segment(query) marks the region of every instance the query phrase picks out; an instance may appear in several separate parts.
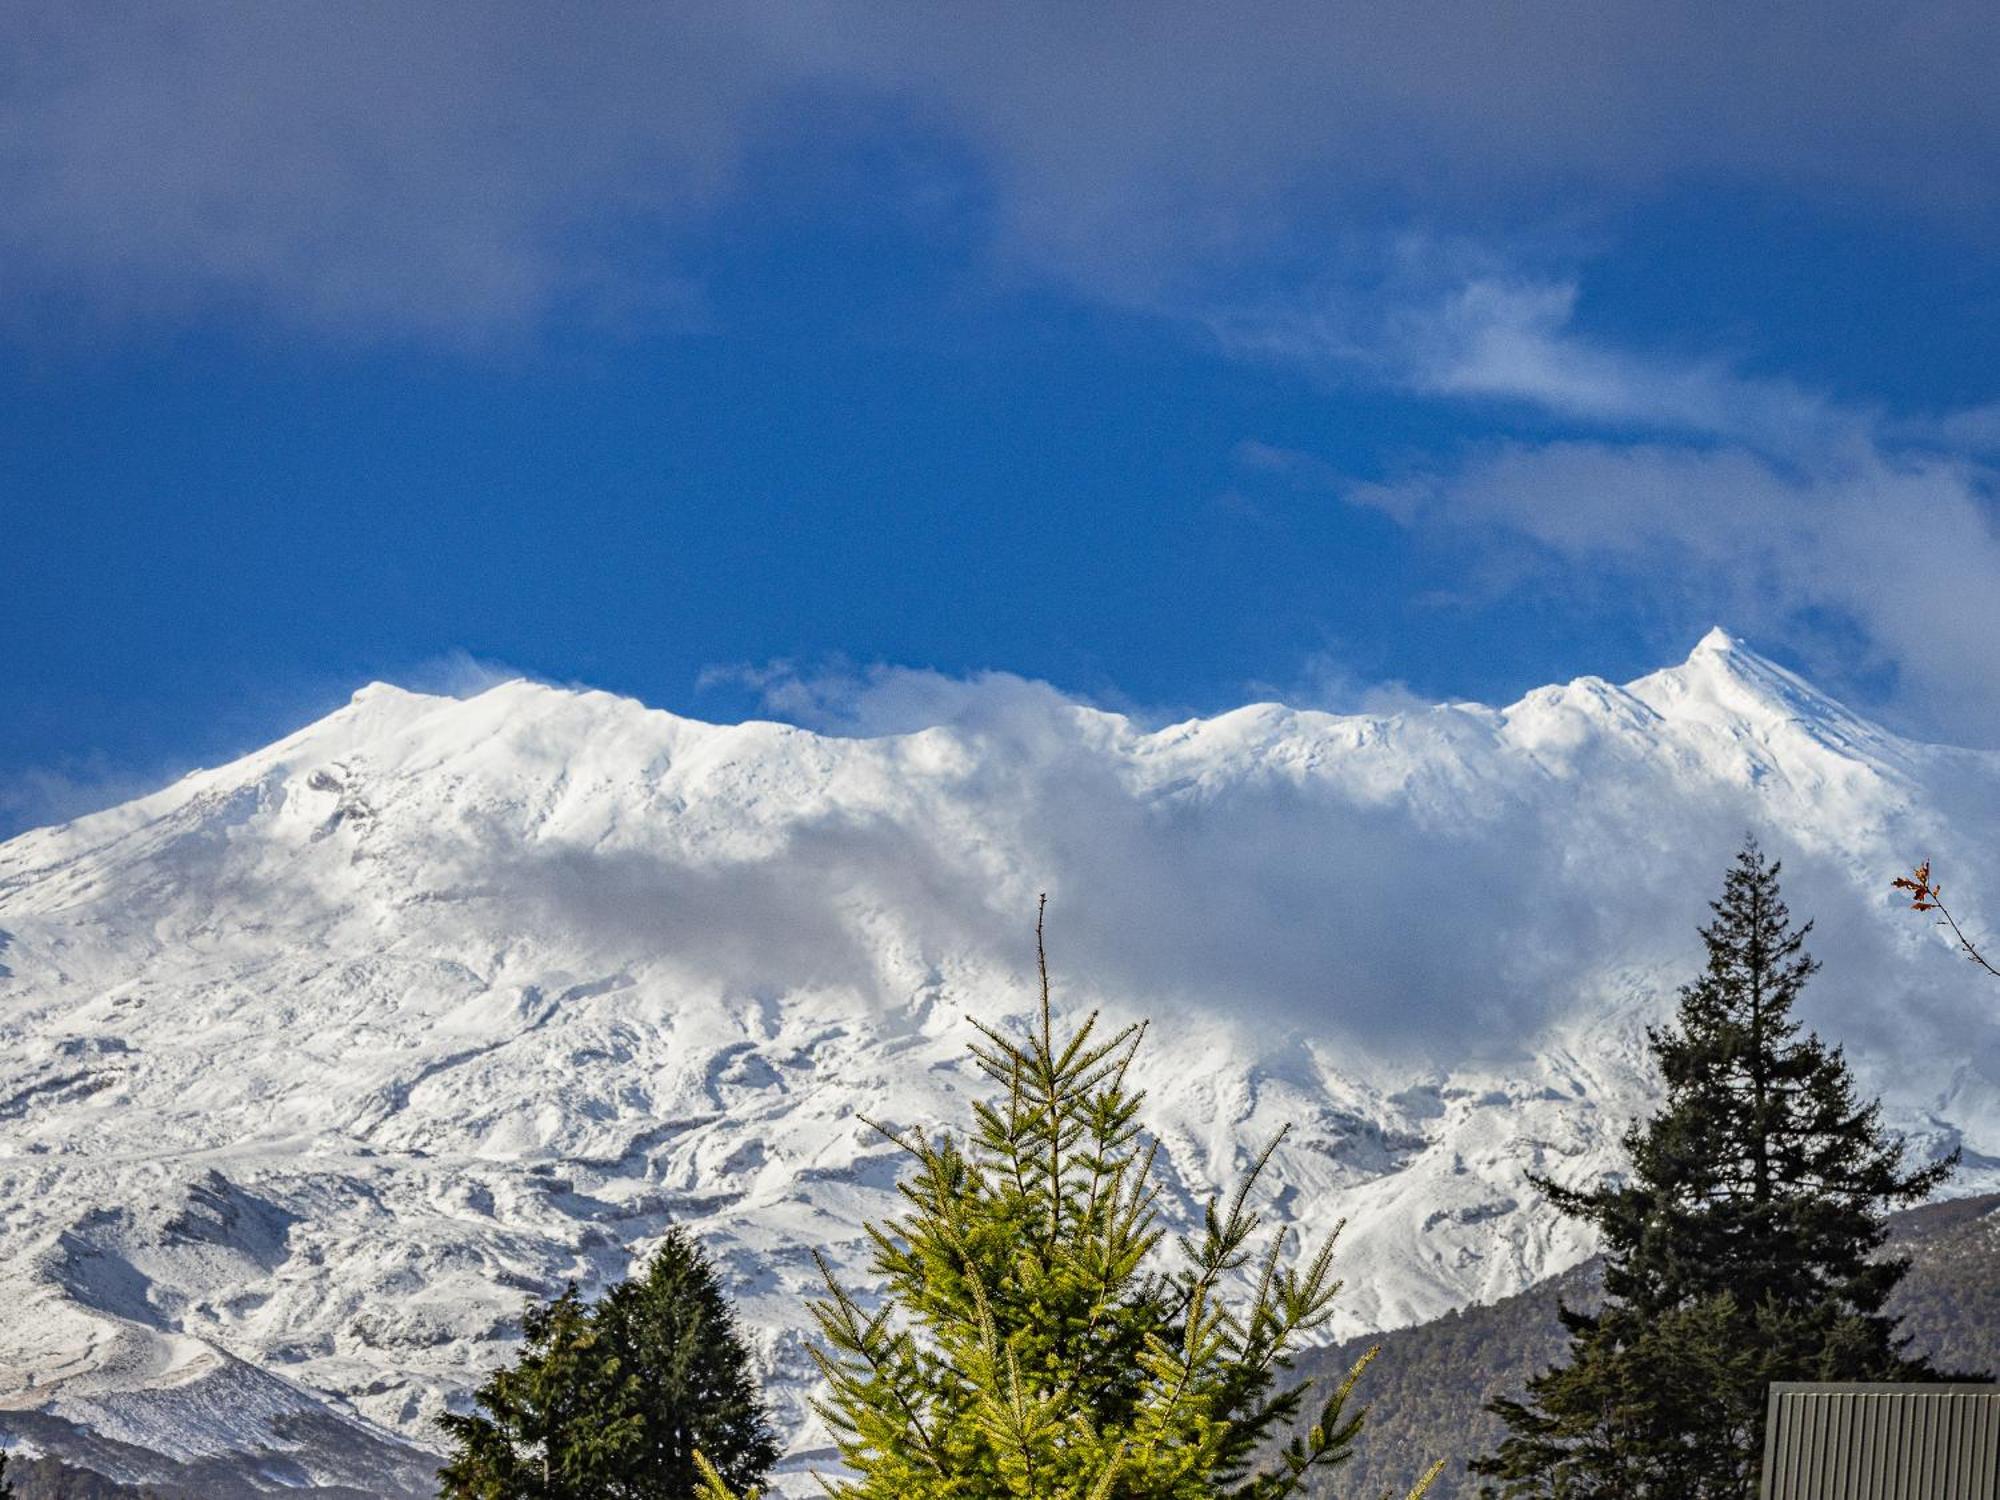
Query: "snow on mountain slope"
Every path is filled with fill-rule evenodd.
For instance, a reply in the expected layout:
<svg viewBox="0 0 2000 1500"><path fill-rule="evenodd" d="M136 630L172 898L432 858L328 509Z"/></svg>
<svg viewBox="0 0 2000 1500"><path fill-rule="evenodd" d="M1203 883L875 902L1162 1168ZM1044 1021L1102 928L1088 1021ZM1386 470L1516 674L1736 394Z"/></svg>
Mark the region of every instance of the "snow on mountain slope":
<svg viewBox="0 0 2000 1500"><path fill-rule="evenodd" d="M1966 1148L1962 1189L2000 1186L2000 999L1886 891L1889 876L1928 854L1965 897L2000 892L2000 757L1899 740L1716 631L1683 664L1622 687L1586 678L1499 709L1461 704L1379 719L1256 706L1154 731L1036 690L996 692L949 725L885 738L827 738L777 724L703 725L610 696L512 682L462 702L371 686L339 712L264 750L119 808L0 844L0 1361L0 1427L53 1450L90 1441L200 1459L237 1454L249 1476L396 1493L382 1444L430 1439L429 1421L507 1354L526 1295L614 1277L672 1221L694 1223L734 1280L801 1458L823 1443L802 1406L810 1372L801 1332L814 1246L858 1273L864 1220L889 1212L898 1161L856 1118L956 1123L966 1118L965 1016L1027 1009L1035 895L1046 888L1060 1004L1155 1020L1140 1072L1183 1213L1288 1122L1275 1208L1312 1239L1345 1220L1343 1336L1510 1293L1590 1248L1535 1201L1525 1170L1585 1179L1616 1162L1616 1136L1648 1097L1641 1035L1697 961L1696 926L1746 828L1786 858L1793 910L1820 917L1811 1021L1840 1038L1921 1151Z"/></svg>

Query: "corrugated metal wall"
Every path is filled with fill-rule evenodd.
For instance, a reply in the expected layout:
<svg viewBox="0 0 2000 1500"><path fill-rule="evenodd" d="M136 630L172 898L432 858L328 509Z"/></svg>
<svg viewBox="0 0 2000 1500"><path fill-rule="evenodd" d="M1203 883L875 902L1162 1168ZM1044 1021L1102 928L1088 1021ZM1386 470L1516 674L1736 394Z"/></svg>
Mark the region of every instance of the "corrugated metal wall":
<svg viewBox="0 0 2000 1500"><path fill-rule="evenodd" d="M2000 1500L2000 1385L1780 1384L1771 1386L1761 1493L1765 1500Z"/></svg>

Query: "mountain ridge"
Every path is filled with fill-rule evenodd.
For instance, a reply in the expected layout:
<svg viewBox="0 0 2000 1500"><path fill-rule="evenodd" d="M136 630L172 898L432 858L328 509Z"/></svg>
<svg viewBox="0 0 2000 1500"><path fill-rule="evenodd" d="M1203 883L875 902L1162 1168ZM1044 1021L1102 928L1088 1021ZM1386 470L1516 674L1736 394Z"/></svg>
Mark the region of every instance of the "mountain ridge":
<svg viewBox="0 0 2000 1500"><path fill-rule="evenodd" d="M1888 899L1887 879L1922 849L1973 889L2000 889L2000 757L1920 745L1884 731L1718 632L1682 663L1620 686L1585 677L1497 708L1458 704L1374 717L1257 706L1156 728L1009 683L968 699L952 722L908 733L838 737L764 721L712 726L607 694L509 682L463 701L371 686L317 724L127 805L0 843L0 1244L0 1289L22 1313L0 1332L0 1409L114 1431L160 1384L148 1371L188 1339L279 1381L310 1417L416 1437L511 1347L523 1295L613 1279L671 1222L697 1226L740 1296L800 1466L826 1450L809 1412L799 1303L812 1284L809 1244L858 1275L864 1221L889 1212L896 1162L856 1119L963 1123L965 1015L1018 1016L1031 993L1029 915L1046 889L1061 1006L1161 1020L1138 1074L1163 1151L1169 1213L1184 1218L1286 1122L1278 1216L1310 1239L1345 1218L1343 1337L1511 1294L1590 1252L1524 1188L1528 1170L1585 1179L1614 1163L1618 1132L1649 1098L1642 1032L1685 974L1704 901L1746 827L1788 858L1795 908L1819 912L1828 967L1809 1018L1848 1042L1917 1151L1968 1148L1964 1191L2000 1184L2000 1046L1980 1043L1980 1000L1947 947ZM342 1479L334 1443L274 1447L318 1482Z"/></svg>

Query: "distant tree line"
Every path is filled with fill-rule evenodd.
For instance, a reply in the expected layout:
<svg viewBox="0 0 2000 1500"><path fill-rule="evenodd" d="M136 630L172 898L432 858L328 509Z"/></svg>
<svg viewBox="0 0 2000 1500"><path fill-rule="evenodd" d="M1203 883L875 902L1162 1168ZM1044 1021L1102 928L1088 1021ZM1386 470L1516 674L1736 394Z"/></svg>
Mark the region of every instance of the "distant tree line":
<svg viewBox="0 0 2000 1500"><path fill-rule="evenodd" d="M822 1480L831 1495L859 1500L1277 1500L1334 1493L1364 1428L1356 1391L1376 1349L1363 1347L1336 1379L1314 1382L1295 1366L1302 1347L1327 1326L1337 1290L1330 1242L1299 1260L1252 1206L1277 1140L1171 1255L1158 1216L1157 1148L1139 1125L1143 1097L1127 1080L1143 1027L1101 1036L1095 1014L1067 1034L1056 1029L1038 919L1038 1020L1020 1037L977 1021L972 1056L991 1086L963 1134L876 1126L908 1155L902 1216L869 1228L878 1296L862 1301L821 1264L826 1294L810 1305L825 1393L817 1400L846 1472ZM1665 1102L1625 1137L1628 1171L1594 1188L1534 1179L1558 1210L1593 1226L1603 1246L1602 1298L1559 1311L1566 1349L1522 1390L1490 1404L1504 1435L1490 1453L1457 1455L1490 1497L1586 1500L1748 1500L1755 1492L1767 1384L1778 1379L1939 1379L1905 1344L1887 1307L1910 1263L1884 1251L1887 1212L1930 1195L1956 1158L1912 1166L1854 1085L1842 1052L1802 1029L1792 1010L1815 966L1778 893L1779 868L1750 844L1732 865L1703 936L1706 966L1681 992L1676 1020L1648 1034ZM521 1357L478 1389L475 1410L443 1419L454 1450L440 1477L451 1500L751 1499L778 1453L748 1353L710 1262L690 1236L675 1230L636 1276L589 1305L574 1288L527 1313ZM1428 1454L1407 1495L1422 1496L1446 1462Z"/></svg>

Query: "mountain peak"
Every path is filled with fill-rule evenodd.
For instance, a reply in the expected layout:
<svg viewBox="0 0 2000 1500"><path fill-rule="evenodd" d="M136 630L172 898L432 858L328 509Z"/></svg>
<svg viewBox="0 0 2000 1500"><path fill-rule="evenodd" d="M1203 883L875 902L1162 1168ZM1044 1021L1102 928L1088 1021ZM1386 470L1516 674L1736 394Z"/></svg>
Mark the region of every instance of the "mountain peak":
<svg viewBox="0 0 2000 1500"><path fill-rule="evenodd" d="M1695 646L1688 659L1690 663L1702 658L1737 653L1744 649L1742 641L1721 625L1717 625L1710 628Z"/></svg>
<svg viewBox="0 0 2000 1500"><path fill-rule="evenodd" d="M1717 626L1708 631L1681 665L1657 671L1627 685L1627 691L1664 716L1686 722L1702 722L1733 735L1748 727L1758 733L1800 733L1845 757L1880 761L1895 759L1898 743L1893 735L1794 672L1755 651L1727 629Z"/></svg>
<svg viewBox="0 0 2000 1500"><path fill-rule="evenodd" d="M1676 697L1723 698L1739 710L1758 702L1795 712L1800 703L1823 704L1838 711L1840 706L1807 681L1749 647L1740 636L1719 625L1705 632L1682 663L1652 672L1628 686L1645 698L1647 688Z"/></svg>
<svg viewBox="0 0 2000 1500"><path fill-rule="evenodd" d="M376 680L352 692L349 704L362 704L383 700L400 700L423 696L411 690L385 681Z"/></svg>

